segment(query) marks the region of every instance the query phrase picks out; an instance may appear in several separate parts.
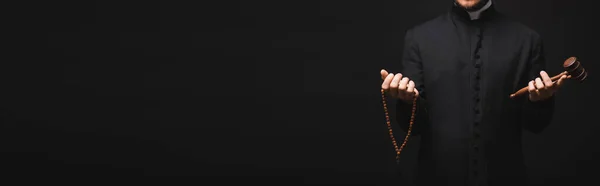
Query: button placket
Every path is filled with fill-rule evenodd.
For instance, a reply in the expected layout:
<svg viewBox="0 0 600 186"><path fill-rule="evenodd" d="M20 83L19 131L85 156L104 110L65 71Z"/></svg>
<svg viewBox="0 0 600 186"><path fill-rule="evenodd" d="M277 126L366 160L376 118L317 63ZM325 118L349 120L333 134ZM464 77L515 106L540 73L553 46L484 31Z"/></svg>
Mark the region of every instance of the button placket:
<svg viewBox="0 0 600 186"><path fill-rule="evenodd" d="M478 185L481 184L482 178L480 172L481 164L483 160L481 159L483 155L481 152L481 134L480 130L481 120L481 97L480 93L481 85L481 68L482 58L481 54L483 38L482 37L482 30L477 30L477 42L475 51L473 55L474 75L473 73L474 82L473 80L474 98L473 96L474 102L473 109L474 117L473 129L472 152L473 152L471 164L472 164L472 175L476 184Z"/></svg>

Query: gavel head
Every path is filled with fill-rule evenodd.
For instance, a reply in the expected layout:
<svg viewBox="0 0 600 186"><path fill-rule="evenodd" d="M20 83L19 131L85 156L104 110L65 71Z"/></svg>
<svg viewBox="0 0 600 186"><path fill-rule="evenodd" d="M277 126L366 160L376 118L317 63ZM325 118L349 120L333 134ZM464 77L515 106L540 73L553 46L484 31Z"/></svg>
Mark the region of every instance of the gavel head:
<svg viewBox="0 0 600 186"><path fill-rule="evenodd" d="M571 77L571 79L577 80L581 82L583 82L587 77L587 72L580 63L577 59L576 57L569 57L563 64L563 66L565 70Z"/></svg>

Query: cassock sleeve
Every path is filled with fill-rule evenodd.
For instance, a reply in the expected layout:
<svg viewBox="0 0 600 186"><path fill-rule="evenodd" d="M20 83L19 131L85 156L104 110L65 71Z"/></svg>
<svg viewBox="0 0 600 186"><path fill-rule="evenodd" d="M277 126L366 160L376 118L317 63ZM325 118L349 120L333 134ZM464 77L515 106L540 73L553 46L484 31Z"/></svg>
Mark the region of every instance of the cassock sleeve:
<svg viewBox="0 0 600 186"><path fill-rule="evenodd" d="M533 102L528 99L528 95L525 95L523 100L524 104L522 106L522 126L529 131L535 133L540 133L544 129L551 123L554 112L555 102L555 97L553 96L547 99ZM544 49L542 41L537 33L534 37L534 44L530 66L528 74L529 80L533 80L538 77L540 77L540 72L545 69L546 65L546 60L544 56Z"/></svg>
<svg viewBox="0 0 600 186"><path fill-rule="evenodd" d="M411 135L419 135L426 127L428 123L427 111L425 107L426 97L426 91L423 82L423 70L419 52L416 42L415 42L412 29L409 29L406 33L404 40L404 49L401 61L401 74L406 77L414 81L416 89L419 91L420 95L417 101L415 116ZM412 112L412 101L408 103L398 99L396 105L396 111L397 121L402 129L407 133Z"/></svg>

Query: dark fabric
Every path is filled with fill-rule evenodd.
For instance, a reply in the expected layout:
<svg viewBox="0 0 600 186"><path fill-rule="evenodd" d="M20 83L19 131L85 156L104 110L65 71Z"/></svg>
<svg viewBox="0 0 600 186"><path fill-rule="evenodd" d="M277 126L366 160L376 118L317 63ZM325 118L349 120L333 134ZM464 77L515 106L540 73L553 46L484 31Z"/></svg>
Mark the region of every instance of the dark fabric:
<svg viewBox="0 0 600 186"><path fill-rule="evenodd" d="M530 102L527 95L514 99L508 98L510 94L527 85L529 81L539 76L539 72L545 68L543 44L539 34L525 25L512 21L496 11L493 5L483 13L481 19L472 21L464 10L454 6L445 14L409 29L406 34L401 73L414 81L421 95L418 101L417 113L412 134L422 138L419 153L417 182L422 185L525 185L527 181L526 168L523 161L521 134L524 129L538 134L550 123L554 106L554 98L538 102ZM397 118L401 127L406 131L410 117L411 104L400 101L397 104Z"/></svg>

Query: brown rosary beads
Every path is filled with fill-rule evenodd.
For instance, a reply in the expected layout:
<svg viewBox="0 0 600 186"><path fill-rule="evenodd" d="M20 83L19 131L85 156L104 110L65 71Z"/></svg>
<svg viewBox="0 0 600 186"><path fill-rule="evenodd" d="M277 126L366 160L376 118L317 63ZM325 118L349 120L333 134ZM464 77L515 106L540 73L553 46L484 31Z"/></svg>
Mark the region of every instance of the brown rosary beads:
<svg viewBox="0 0 600 186"><path fill-rule="evenodd" d="M386 121L389 132L390 137L394 146L396 153L396 159L397 163L399 163L399 159L401 152L406 145L411 133L414 121L416 109L416 103L417 99L416 95L413 100L412 107L412 111L409 126L407 132L407 134L401 146L399 148L395 138L393 132L387 107L385 92L382 88L381 90L383 107L385 112L386 117Z"/></svg>

